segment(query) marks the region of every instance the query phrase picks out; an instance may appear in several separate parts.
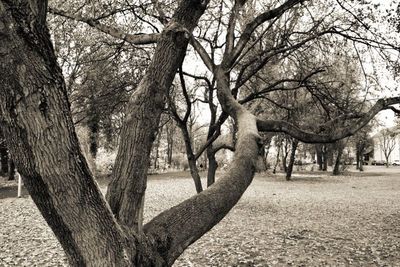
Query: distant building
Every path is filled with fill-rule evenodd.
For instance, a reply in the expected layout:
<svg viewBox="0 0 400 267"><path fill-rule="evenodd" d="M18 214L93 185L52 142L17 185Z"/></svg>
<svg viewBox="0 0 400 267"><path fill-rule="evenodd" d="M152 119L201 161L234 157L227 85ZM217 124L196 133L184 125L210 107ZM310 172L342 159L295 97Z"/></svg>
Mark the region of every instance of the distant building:
<svg viewBox="0 0 400 267"><path fill-rule="evenodd" d="M384 129L379 132L372 137L374 143L373 160L378 161L386 161L384 150L382 148L383 139L383 135L385 130L388 130L394 134L393 138L394 144L394 148L389 157L389 163L393 163L395 161L400 161L400 127L396 126L395 127Z"/></svg>

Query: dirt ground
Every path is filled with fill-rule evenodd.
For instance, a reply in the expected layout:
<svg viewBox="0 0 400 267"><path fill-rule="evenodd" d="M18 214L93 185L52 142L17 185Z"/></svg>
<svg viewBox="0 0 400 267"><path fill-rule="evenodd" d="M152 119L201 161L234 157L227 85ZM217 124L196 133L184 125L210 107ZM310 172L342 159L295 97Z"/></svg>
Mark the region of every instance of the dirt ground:
<svg viewBox="0 0 400 267"><path fill-rule="evenodd" d="M371 166L363 173L353 173L349 176L332 176L318 173L296 174L291 182L285 182L283 175L259 174L240 201L226 218L187 250L173 266L361 266L400 266L400 167L387 169L381 166ZM26 192L23 198L16 198L16 183L0 182L0 266L66 266L65 258L62 250ZM150 176L147 195L145 215L146 222L164 209L168 208L195 193L194 186L186 173L154 175Z"/></svg>

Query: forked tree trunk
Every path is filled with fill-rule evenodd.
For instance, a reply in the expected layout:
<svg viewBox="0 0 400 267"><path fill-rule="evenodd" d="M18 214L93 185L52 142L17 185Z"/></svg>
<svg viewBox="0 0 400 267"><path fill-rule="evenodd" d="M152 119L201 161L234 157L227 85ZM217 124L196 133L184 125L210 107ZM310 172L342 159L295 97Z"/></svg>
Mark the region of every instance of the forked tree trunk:
<svg viewBox="0 0 400 267"><path fill-rule="evenodd" d="M291 152L289 162L287 169L286 178L287 181L290 181L292 173L295 160L295 156L299 141L297 139L293 139L292 142Z"/></svg>
<svg viewBox="0 0 400 267"><path fill-rule="evenodd" d="M117 163L118 172L114 171L114 180L108 193L113 211L120 223L116 221L97 185L81 152L72 119L64 81L55 57L46 26L47 1L23 1L8 1L0 0L0 85L0 126L18 169L24 178L24 183L38 208L62 245L70 264L76 266L170 266L185 249L203 235L222 219L237 202L252 181L261 143L255 117L247 111L232 97L226 70L217 68L218 97L222 106L235 120L238 126L236 149L234 160L228 172L211 187L161 214L145 225L143 233L140 232L140 210L143 205L143 197L150 150L147 146L152 142L159 117L158 110L163 108L162 92L167 91L177 67L181 62L187 42L185 30L193 30L208 1L184 1L180 3L178 10L162 35L154 58L146 76L131 100L127 121L123 128Z"/></svg>

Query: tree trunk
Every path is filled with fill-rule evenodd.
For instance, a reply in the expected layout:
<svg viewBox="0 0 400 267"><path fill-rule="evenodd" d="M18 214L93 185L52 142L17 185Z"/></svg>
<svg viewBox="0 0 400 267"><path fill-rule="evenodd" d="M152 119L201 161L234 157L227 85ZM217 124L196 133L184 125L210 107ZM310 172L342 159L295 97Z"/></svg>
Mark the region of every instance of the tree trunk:
<svg viewBox="0 0 400 267"><path fill-rule="evenodd" d="M361 171L365 171L364 170L363 164L364 165L363 159L363 155L361 152L359 155L359 169L360 173Z"/></svg>
<svg viewBox="0 0 400 267"><path fill-rule="evenodd" d="M9 159L7 147L6 147L4 139L0 139L0 162L1 166L0 171L0 176L3 176L7 174L8 172L8 161Z"/></svg>
<svg viewBox="0 0 400 267"><path fill-rule="evenodd" d="M168 167L171 167L172 162L173 146L174 141L173 136L172 132L171 134L171 129L167 129L167 163Z"/></svg>
<svg viewBox="0 0 400 267"><path fill-rule="evenodd" d="M209 1L181 1L170 22L164 29L158 41L156 49L151 62L144 76L130 99L126 112L127 116L122 128L119 148L113 171L113 178L108 187L107 196L111 209L119 222L135 231L140 236L142 232L144 199L147 182L147 173L151 149L159 123L162 110L165 105L165 100L178 68L181 64L185 55L189 39L187 31L192 32Z"/></svg>
<svg viewBox="0 0 400 267"><path fill-rule="evenodd" d="M325 143L322 147L322 156L323 162L322 171L327 171L328 167L328 150L326 145Z"/></svg>
<svg viewBox="0 0 400 267"><path fill-rule="evenodd" d="M15 163L33 200L60 242L66 254L69 263L73 266L127 266L126 257L134 256L131 249L125 243L125 236L116 223L95 181L81 152L71 116L67 94L61 70L58 66L46 25L47 1L12 1L13 6L2 0L0 6L0 83L2 87L0 91L0 127L6 139L6 144Z"/></svg>
<svg viewBox="0 0 400 267"><path fill-rule="evenodd" d="M162 127L161 127L158 132L157 135L157 140L154 146L154 154L155 152L154 159L153 167L156 171L159 167L159 149L161 141L162 131Z"/></svg>
<svg viewBox="0 0 400 267"><path fill-rule="evenodd" d="M280 143L278 144L277 153L276 160L273 170L273 174L276 174L276 170L279 163L280 156L280 152L282 148L280 147L282 147L282 143Z"/></svg>
<svg viewBox="0 0 400 267"><path fill-rule="evenodd" d="M8 160L8 180L14 180L15 178L15 165L13 160L9 157Z"/></svg>
<svg viewBox="0 0 400 267"><path fill-rule="evenodd" d="M212 146L212 145L207 148L208 167L207 174L207 187L210 187L215 181L216 172L218 167L218 163L216 160L215 156L215 152Z"/></svg>
<svg viewBox="0 0 400 267"><path fill-rule="evenodd" d="M289 153L288 148L288 140L285 140L285 144L282 147L282 167L284 172L287 173L288 169L287 162L287 158Z"/></svg>
<svg viewBox="0 0 400 267"><path fill-rule="evenodd" d="M186 125L179 125L180 129L181 129L185 145L187 158L190 170L191 175L195 185L196 190L197 194L204 190L203 189L199 172L197 167L196 162L195 156L193 151L192 146L190 135Z"/></svg>
<svg viewBox="0 0 400 267"><path fill-rule="evenodd" d="M290 156L289 163L287 170L286 176L286 180L289 181L291 180L291 177L295 160L295 156L299 141L297 139L293 139L292 144L291 152Z"/></svg>
<svg viewBox="0 0 400 267"><path fill-rule="evenodd" d="M321 144L317 144L316 146L315 144L317 158L318 170L321 171L323 170L323 161L322 146Z"/></svg>
<svg viewBox="0 0 400 267"><path fill-rule="evenodd" d="M337 155L333 171L333 175L339 175L340 173L340 164L344 148L344 146L341 141L338 141L337 144L338 145L337 150Z"/></svg>

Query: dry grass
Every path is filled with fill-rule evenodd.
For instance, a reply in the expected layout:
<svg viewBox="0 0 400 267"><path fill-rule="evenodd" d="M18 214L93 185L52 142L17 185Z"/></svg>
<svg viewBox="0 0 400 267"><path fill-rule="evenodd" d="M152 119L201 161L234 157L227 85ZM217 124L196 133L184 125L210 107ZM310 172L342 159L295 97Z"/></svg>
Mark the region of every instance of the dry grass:
<svg viewBox="0 0 400 267"><path fill-rule="evenodd" d="M236 206L223 221L189 248L174 265L179 266L349 266L400 266L400 168L387 170L383 167L375 167L362 175L342 176L336 177L311 174L296 175L292 182L283 181L283 176L259 175ZM60 247L29 197L19 199L1 196L5 191L0 188L0 266L58 266L64 264L64 257ZM192 181L176 174L151 176L148 187L146 207L146 220L195 193Z"/></svg>

